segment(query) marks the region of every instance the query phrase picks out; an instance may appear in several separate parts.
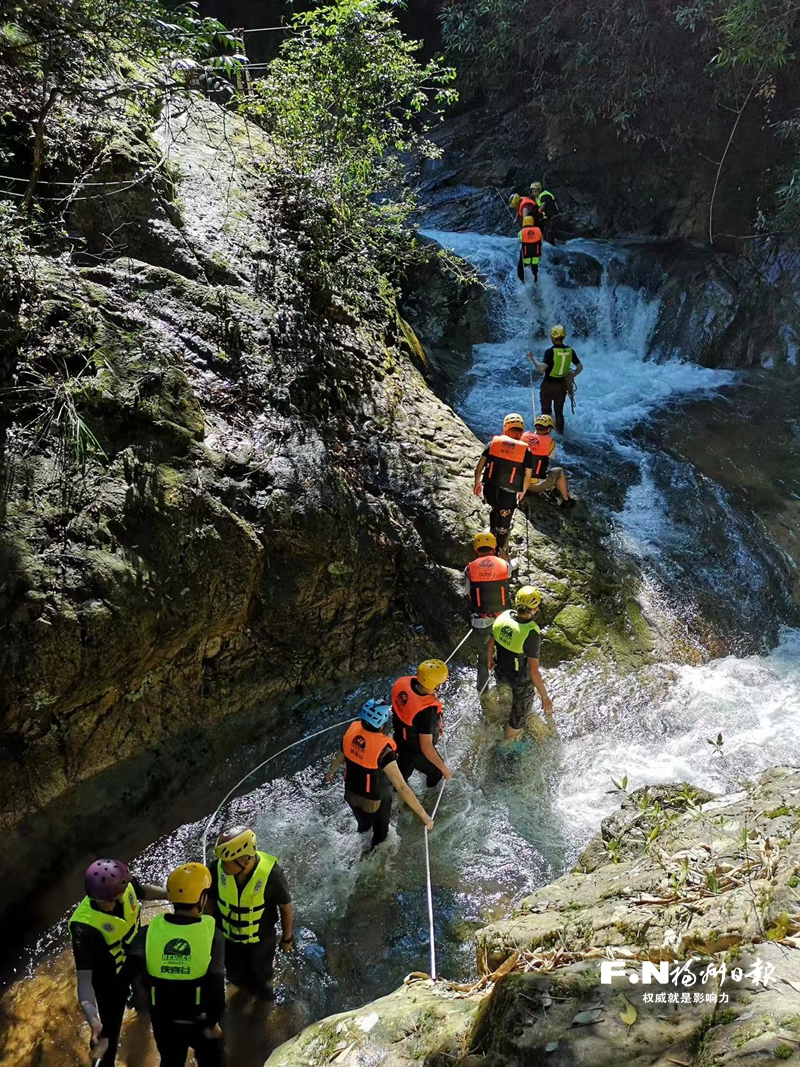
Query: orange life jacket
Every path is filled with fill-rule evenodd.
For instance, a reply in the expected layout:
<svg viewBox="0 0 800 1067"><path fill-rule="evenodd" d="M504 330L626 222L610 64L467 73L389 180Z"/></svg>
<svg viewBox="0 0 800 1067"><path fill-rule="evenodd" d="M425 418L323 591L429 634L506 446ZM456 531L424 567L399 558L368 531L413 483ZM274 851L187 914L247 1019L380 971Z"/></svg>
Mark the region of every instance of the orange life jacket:
<svg viewBox="0 0 800 1067"><path fill-rule="evenodd" d="M509 567L505 560L493 555L485 555L474 560L466 567L466 574L470 583L470 595L473 614L484 616L495 616L500 614L507 608L509 600Z"/></svg>
<svg viewBox="0 0 800 1067"><path fill-rule="evenodd" d="M394 714L400 722L400 739L404 742L418 742L418 732L413 726L414 717L421 711L429 707L434 706L439 717L439 736L442 732L442 720L443 704L434 694L420 695L415 692L411 685L414 678L407 676L397 680L392 688L391 701ZM395 737L398 737L398 725L395 720Z"/></svg>
<svg viewBox="0 0 800 1067"><path fill-rule="evenodd" d="M556 444L548 434L539 435L531 431L526 431L521 438L535 458L532 477L538 479L544 479L549 462L555 450Z"/></svg>
<svg viewBox="0 0 800 1067"><path fill-rule="evenodd" d="M524 441L503 435L494 436L489 447L489 461L486 468L486 481L494 486L516 492L522 489L524 482L525 465L528 449Z"/></svg>
<svg viewBox="0 0 800 1067"><path fill-rule="evenodd" d="M522 244L522 254L523 264L527 266L538 265L541 258L541 254L542 232L538 226L525 227L520 231L519 238Z"/></svg>
<svg viewBox="0 0 800 1067"><path fill-rule="evenodd" d="M539 209L536 201L528 197L523 197L518 206L518 215L522 220L526 217L532 217L537 218L539 213Z"/></svg>
<svg viewBox="0 0 800 1067"><path fill-rule="evenodd" d="M348 787L354 792L370 799L377 799L379 795L378 782L379 760L388 746L395 752L397 748L395 741L382 733L366 730L359 719L350 725L342 741L342 750L345 757L345 780Z"/></svg>

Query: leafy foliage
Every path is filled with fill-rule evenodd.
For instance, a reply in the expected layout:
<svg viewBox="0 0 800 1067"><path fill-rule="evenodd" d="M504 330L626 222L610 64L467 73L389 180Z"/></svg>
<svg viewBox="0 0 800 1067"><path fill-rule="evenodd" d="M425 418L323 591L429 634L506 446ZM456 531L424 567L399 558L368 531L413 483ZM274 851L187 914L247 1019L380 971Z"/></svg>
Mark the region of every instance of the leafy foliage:
<svg viewBox="0 0 800 1067"><path fill-rule="evenodd" d="M379 264L380 269L393 275L410 244L402 225L413 205L410 194L401 180L408 153L429 157L437 153L425 133L456 94L448 86L456 74L436 59L423 66L414 58L420 44L405 39L394 16L398 3L378 0L342 0L293 17L294 34L285 42L267 74L241 102L243 112L268 130L277 154L271 165L275 173L290 173L316 222L312 226L319 262L348 257Z"/></svg>
<svg viewBox="0 0 800 1067"><path fill-rule="evenodd" d="M82 109L101 127L96 113L112 98L135 96L140 105L145 107L148 94L160 97L170 90L184 91L185 83L180 71L202 59L210 64L219 53L239 47L240 41L215 19L199 18L195 2L170 12L157 0L34 0L18 1L6 6L0 19L0 114L0 159L11 165L26 166L33 173L26 198L30 202L41 170L50 162L77 163L64 155L63 142L72 145L82 138L68 135ZM68 136L54 138L55 159L48 159L46 133L51 126Z"/></svg>
<svg viewBox="0 0 800 1067"><path fill-rule="evenodd" d="M787 110L796 105L798 83L797 52L800 41L800 6L793 0L697 0L679 5L672 0L547 0L535 6L525 0L445 0L440 18L447 50L457 59L464 81L490 92L512 93L524 99L548 97L557 107L570 110L581 123L606 123L620 136L638 142L652 139L665 149L698 150L707 155L709 138L720 139L720 156L730 129L729 111L739 118L749 103L751 129L766 126L794 141L796 117ZM772 218L764 216L764 225L789 227L796 216L800 170L795 159L782 171ZM783 143L774 145L776 157L787 156ZM770 109L783 108L776 122Z"/></svg>

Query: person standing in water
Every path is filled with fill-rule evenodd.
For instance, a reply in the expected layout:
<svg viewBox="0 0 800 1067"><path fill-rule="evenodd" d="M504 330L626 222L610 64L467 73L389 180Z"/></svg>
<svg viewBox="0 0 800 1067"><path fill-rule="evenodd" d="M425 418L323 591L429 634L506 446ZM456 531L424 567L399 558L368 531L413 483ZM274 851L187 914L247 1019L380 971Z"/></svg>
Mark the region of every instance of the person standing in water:
<svg viewBox="0 0 800 1067"><path fill-rule="evenodd" d="M167 899L167 889L163 886L143 884L131 874L126 863L111 859L99 859L91 864L85 874L85 896L69 919L69 929L75 961L79 1002L91 1029L90 1054L103 1067L113 1067L131 983L131 971L127 956L140 927L140 900Z"/></svg>
<svg viewBox="0 0 800 1067"><path fill-rule="evenodd" d="M515 608L501 614L494 622L487 652L487 664L494 669L498 685L510 687L512 695L511 715L502 741L497 747L504 752L521 750L520 738L532 705L534 692L538 692L546 717L551 720L553 707L539 669L539 659L541 643L541 632L534 618L541 602L541 594L534 586L522 586L515 595Z"/></svg>
<svg viewBox="0 0 800 1067"><path fill-rule="evenodd" d="M448 781L453 773L437 752L436 741L441 735L443 706L436 690L447 681L449 670L442 660L427 660L419 665L416 675L398 678L391 693L394 738L397 745L399 769L406 782L416 769L425 775L428 788L436 786L443 777Z"/></svg>
<svg viewBox="0 0 800 1067"><path fill-rule="evenodd" d="M172 871L167 881L167 893L175 913L157 915L137 936L131 950L131 960L137 972L137 980L146 988L154 1037L160 1056L161 1067L185 1067L189 1047L194 1050L196 1067L222 1067L225 1057L221 1021L225 1008L224 936L212 916L203 914L212 879L209 869L204 864L189 862Z"/></svg>
<svg viewBox="0 0 800 1067"><path fill-rule="evenodd" d="M370 851L383 842L388 835L392 806L392 787L396 791L430 832L433 828L433 823L402 775L398 764L397 743L382 732L392 713L392 706L370 698L362 707L359 719L352 723L344 735L341 750L333 757L328 774L330 782L340 766L345 764L345 798L355 817L359 833L372 832Z"/></svg>
<svg viewBox="0 0 800 1067"><path fill-rule="evenodd" d="M509 413L504 418L502 434L494 436L481 455L474 471L474 494L479 497L483 489L484 499L491 509L489 526L496 538L498 555L507 560L507 545L514 513L530 485L534 460L527 446L521 439L524 428L524 418L518 413Z"/></svg>
<svg viewBox="0 0 800 1067"><path fill-rule="evenodd" d="M276 857L258 850L256 835L251 828L237 824L219 835L214 850L216 858L211 865L212 884L209 890L209 905L225 937L225 967L228 980L263 1000L271 1001L275 999L273 980L276 945L276 925L279 911L282 925L281 950L287 954L294 948L292 903L287 881Z"/></svg>
<svg viewBox="0 0 800 1067"><path fill-rule="evenodd" d="M494 534L488 531L481 531L473 539L473 547L476 557L464 570L464 591L470 601L471 615L470 644L478 653L477 686L479 694L483 694L489 679L489 669L487 665L487 650L494 621L510 604L509 584L512 565L497 555L497 542Z"/></svg>
<svg viewBox="0 0 800 1067"><path fill-rule="evenodd" d="M564 433L564 405L570 389L571 379L581 373L583 366L574 350L565 343L565 330L563 326L557 325L551 329L551 339L553 343L546 351L540 363L529 350L527 357L544 377L540 390L541 413L548 415L552 415L554 407L556 428L559 433Z"/></svg>

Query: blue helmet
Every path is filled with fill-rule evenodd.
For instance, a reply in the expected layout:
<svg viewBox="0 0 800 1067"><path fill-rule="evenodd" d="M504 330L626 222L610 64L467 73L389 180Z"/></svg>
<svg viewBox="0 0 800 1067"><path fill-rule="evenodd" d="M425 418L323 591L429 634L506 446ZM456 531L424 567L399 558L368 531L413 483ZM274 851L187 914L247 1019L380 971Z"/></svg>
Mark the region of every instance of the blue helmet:
<svg viewBox="0 0 800 1067"><path fill-rule="evenodd" d="M377 729L381 729L388 721L391 711L391 706L381 702L377 699L371 698L364 703L360 712L360 717L361 721Z"/></svg>

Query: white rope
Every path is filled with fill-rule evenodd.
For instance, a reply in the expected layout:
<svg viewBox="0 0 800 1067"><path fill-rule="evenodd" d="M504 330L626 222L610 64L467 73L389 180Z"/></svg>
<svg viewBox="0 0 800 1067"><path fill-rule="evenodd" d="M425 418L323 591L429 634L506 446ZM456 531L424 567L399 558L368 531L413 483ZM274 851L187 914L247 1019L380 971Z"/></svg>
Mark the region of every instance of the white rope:
<svg viewBox="0 0 800 1067"><path fill-rule="evenodd" d="M535 425L536 416L535 389L533 375L533 365L529 362L529 368L530 386L531 400L534 422Z"/></svg>
<svg viewBox="0 0 800 1067"><path fill-rule="evenodd" d="M469 638L471 634L471 628L465 636L454 649L449 656L444 662L448 664L459 650L465 643Z"/></svg>
<svg viewBox="0 0 800 1067"><path fill-rule="evenodd" d="M207 863L208 855L208 836L210 828L220 811L239 788L250 776L284 753L308 740L315 738L332 730L352 722L353 718L351 716L346 719L308 735L286 746L247 772L225 796L207 822L203 834L203 860Z"/></svg>

